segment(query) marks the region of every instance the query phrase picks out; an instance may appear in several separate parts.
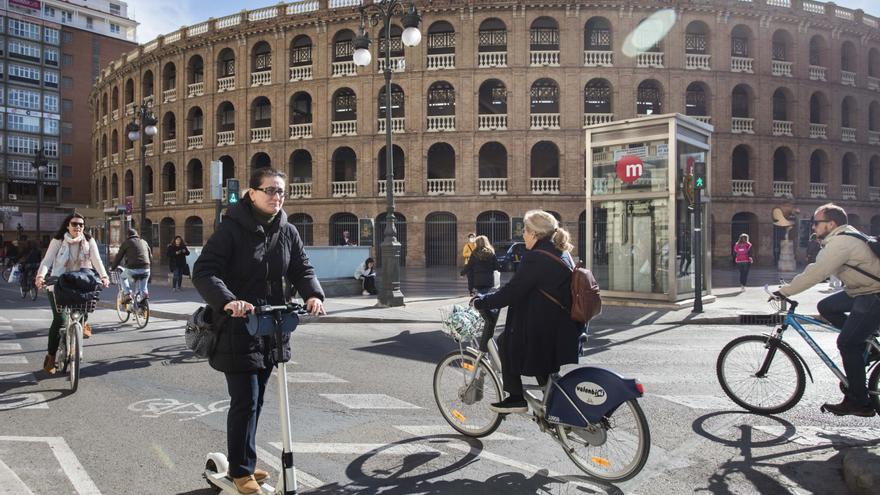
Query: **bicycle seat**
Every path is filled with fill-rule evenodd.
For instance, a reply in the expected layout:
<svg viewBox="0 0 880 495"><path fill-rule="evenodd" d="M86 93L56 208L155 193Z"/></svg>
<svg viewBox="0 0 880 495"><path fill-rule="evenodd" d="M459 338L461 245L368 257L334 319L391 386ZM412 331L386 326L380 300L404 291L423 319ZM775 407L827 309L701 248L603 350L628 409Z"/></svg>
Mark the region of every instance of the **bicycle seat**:
<svg viewBox="0 0 880 495"><path fill-rule="evenodd" d="M143 273L139 274L132 274L131 277L134 280L143 280L149 277L149 274Z"/></svg>

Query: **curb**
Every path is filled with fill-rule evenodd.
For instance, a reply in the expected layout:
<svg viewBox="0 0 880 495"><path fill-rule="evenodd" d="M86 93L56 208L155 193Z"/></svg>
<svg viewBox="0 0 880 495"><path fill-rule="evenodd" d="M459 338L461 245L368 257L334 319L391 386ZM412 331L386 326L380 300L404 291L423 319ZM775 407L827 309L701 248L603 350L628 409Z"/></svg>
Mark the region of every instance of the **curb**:
<svg viewBox="0 0 880 495"><path fill-rule="evenodd" d="M877 488L880 487L880 445L857 447L849 450L844 456L843 461L843 467L844 481L851 492L856 495L872 495L877 493Z"/></svg>

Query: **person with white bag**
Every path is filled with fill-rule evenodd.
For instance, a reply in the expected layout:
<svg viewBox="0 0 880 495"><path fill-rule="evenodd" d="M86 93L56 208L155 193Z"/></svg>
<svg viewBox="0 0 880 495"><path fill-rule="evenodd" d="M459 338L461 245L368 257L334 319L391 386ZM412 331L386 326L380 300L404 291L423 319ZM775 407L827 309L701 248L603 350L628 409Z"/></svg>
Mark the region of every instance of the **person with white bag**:
<svg viewBox="0 0 880 495"><path fill-rule="evenodd" d="M495 273L500 270L500 266L497 260L494 249L486 236L482 235L475 238L475 246L467 263L459 274L463 276L467 274L468 282L468 290L471 295L487 293L496 286Z"/></svg>

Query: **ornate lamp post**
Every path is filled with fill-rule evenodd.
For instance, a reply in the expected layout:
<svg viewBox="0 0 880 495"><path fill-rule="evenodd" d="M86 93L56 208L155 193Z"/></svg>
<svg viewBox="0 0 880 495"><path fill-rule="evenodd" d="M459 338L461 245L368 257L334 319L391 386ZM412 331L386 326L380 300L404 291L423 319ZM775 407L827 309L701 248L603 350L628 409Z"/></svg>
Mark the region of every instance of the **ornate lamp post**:
<svg viewBox="0 0 880 495"><path fill-rule="evenodd" d="M404 305L404 297L400 289L400 265L401 245L397 239L394 197L394 185L392 135L391 58L391 29L392 19L399 15L404 28L401 38L404 45L408 47L417 46L421 40L421 33L418 28L420 21L420 16L412 2L406 9L401 0L378 0L361 7L361 31L353 41L353 60L356 65L364 67L369 65L372 57L369 49L370 41L365 27L368 21L373 28L381 23L383 27L385 47L384 54L385 105L386 161L386 223L383 240L380 247L382 263L381 270L381 284L379 288L378 301L381 306L395 307Z"/></svg>
<svg viewBox="0 0 880 495"><path fill-rule="evenodd" d="M157 120L145 100L136 110L133 120L127 127L128 133L128 139L133 142L140 141L140 162L141 168L140 209L139 230L142 238L146 236L146 211L147 207L146 202L146 146L145 139L141 139L142 137L140 130L143 128L145 134L151 137L157 135ZM151 245L155 245L156 240L152 239L152 234L150 234Z"/></svg>
<svg viewBox="0 0 880 495"><path fill-rule="evenodd" d="M44 148L43 147L34 150L35 157L32 166L36 174L36 185L37 189L36 208L36 241L38 246L42 244L41 227L41 207L43 187L42 181L44 172L48 170L48 161L44 155Z"/></svg>

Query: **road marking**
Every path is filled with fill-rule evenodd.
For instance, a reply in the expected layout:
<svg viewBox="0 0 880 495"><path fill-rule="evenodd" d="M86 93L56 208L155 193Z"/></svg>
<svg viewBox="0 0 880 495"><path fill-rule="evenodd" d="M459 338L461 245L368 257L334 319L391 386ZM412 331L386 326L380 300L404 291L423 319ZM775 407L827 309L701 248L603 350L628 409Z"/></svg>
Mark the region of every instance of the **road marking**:
<svg viewBox="0 0 880 495"><path fill-rule="evenodd" d="M658 397L668 401L694 409L707 410L728 410L736 406L729 399L708 395L691 395L679 396L657 395L651 394L648 396Z"/></svg>
<svg viewBox="0 0 880 495"><path fill-rule="evenodd" d="M33 384L38 383L34 372L0 372L0 382L11 383L22 383Z"/></svg>
<svg viewBox="0 0 880 495"><path fill-rule="evenodd" d="M793 434L785 437L786 440L805 446L840 445L860 445L880 438L880 428L862 427L850 427L844 426L827 428L815 426L796 426ZM783 437L790 429L783 426L753 426L753 428L775 437Z"/></svg>
<svg viewBox="0 0 880 495"><path fill-rule="evenodd" d="M0 459L0 484L3 488L5 493L12 493L25 495L29 494L33 495L33 493L11 469Z"/></svg>
<svg viewBox="0 0 880 495"><path fill-rule="evenodd" d="M101 493L89 476L84 468L63 438L59 437L30 437L8 436L0 436L0 442L6 441L15 442L46 442L58 461L62 469L65 473L77 492L81 495L100 495Z"/></svg>
<svg viewBox="0 0 880 495"><path fill-rule="evenodd" d="M319 394L323 397L340 404L350 409L421 409L420 407L384 394Z"/></svg>
<svg viewBox="0 0 880 495"><path fill-rule="evenodd" d="M323 486L326 484L320 480L295 467L295 471L298 484L310 488L318 488ZM276 473L280 473L281 465L277 456L270 453L261 447L257 445L256 450L259 458L266 463L276 471ZM277 450L281 451L280 444Z"/></svg>
<svg viewBox="0 0 880 495"><path fill-rule="evenodd" d="M457 435L459 434L448 425L396 425L395 428L410 435L421 437L452 435ZM481 440L492 440L515 441L522 440L522 438L517 437L496 431L487 437L482 437Z"/></svg>
<svg viewBox="0 0 880 495"><path fill-rule="evenodd" d="M639 325L645 321L652 317L658 313L657 311L652 311L632 322L632 325Z"/></svg>
<svg viewBox="0 0 880 495"><path fill-rule="evenodd" d="M25 356L21 355L0 355L0 364L27 364L28 362Z"/></svg>
<svg viewBox="0 0 880 495"><path fill-rule="evenodd" d="M0 343L0 351L21 351L22 349L21 345L17 343Z"/></svg>
<svg viewBox="0 0 880 495"><path fill-rule="evenodd" d="M25 409L49 409L45 396L39 393L24 393L20 394L11 394L0 397L0 410Z"/></svg>
<svg viewBox="0 0 880 495"><path fill-rule="evenodd" d="M172 398L155 398L135 402L128 406L128 411L144 413L140 417L149 418L157 418L166 414L184 415L189 417L180 418L179 421L185 421L194 419L214 413L218 413L223 412L229 409L229 400L227 399L213 402L205 406L196 403L186 402L181 402Z"/></svg>
<svg viewBox="0 0 880 495"><path fill-rule="evenodd" d="M0 317L0 323L6 323L10 320L4 317Z"/></svg>
<svg viewBox="0 0 880 495"><path fill-rule="evenodd" d="M15 318L11 321L16 322L44 322L47 320L44 318Z"/></svg>
<svg viewBox="0 0 880 495"><path fill-rule="evenodd" d="M332 454L355 455L359 456L368 454L377 455L405 456L424 453L441 454L445 453L426 445L414 444L397 445L393 444L369 443L294 443L291 450L295 454ZM270 445L279 450L282 448L281 443L271 441Z"/></svg>
<svg viewBox="0 0 880 495"><path fill-rule="evenodd" d="M327 373L313 372L291 372L287 374L287 381L291 383L348 383L347 381Z"/></svg>

